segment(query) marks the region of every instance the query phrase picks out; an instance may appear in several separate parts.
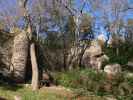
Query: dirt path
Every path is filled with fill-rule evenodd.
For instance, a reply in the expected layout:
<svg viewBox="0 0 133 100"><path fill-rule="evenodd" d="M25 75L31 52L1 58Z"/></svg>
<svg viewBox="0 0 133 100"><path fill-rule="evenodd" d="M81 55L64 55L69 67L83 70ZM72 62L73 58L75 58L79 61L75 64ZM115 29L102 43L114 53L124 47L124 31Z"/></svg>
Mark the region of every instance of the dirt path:
<svg viewBox="0 0 133 100"><path fill-rule="evenodd" d="M70 99L70 98L74 98L76 96L72 90L71 92L71 90L61 86L54 86L50 87L44 87L39 90L42 92L43 92L55 94L57 95L66 97Z"/></svg>
<svg viewBox="0 0 133 100"><path fill-rule="evenodd" d="M91 95L93 96L79 96L71 90L67 88L60 86L54 86L50 87L44 87L39 90L42 92L55 94L61 97L66 97L66 100L106 100L104 98L97 96Z"/></svg>

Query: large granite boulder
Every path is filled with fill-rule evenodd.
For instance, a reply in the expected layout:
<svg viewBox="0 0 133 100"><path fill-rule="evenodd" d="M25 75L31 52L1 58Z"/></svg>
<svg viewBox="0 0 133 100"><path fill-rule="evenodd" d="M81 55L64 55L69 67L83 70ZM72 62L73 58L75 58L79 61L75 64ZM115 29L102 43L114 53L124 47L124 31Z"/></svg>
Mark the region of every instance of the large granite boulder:
<svg viewBox="0 0 133 100"><path fill-rule="evenodd" d="M98 42L99 41L92 41L90 47L88 47L84 53L84 56L94 56L98 55L102 53L102 49Z"/></svg>
<svg viewBox="0 0 133 100"><path fill-rule="evenodd" d="M28 50L29 42L27 34L25 31L20 32L22 33L17 34L14 38L13 42L14 42L13 46L13 50L12 54L11 63L12 63L10 67L11 69L12 74L13 72L13 76L15 80L15 81L19 83L24 82L25 79L26 67L28 55Z"/></svg>
<svg viewBox="0 0 133 100"><path fill-rule="evenodd" d="M9 71L11 63L10 60L11 62L12 49L13 41L13 37L10 33L0 30L0 35L1 33L0 40L0 72L4 73L6 76L9 74Z"/></svg>
<svg viewBox="0 0 133 100"><path fill-rule="evenodd" d="M75 47L71 48L70 52L68 53L67 60L67 65L70 70L75 66L81 66L81 65L87 68L91 68L95 69L100 70L104 62L108 61L109 59L109 57L103 53L102 48L102 46L100 45L98 40L93 40L88 48L85 44L85 46Z"/></svg>
<svg viewBox="0 0 133 100"><path fill-rule="evenodd" d="M102 48L99 44L98 41L93 41L91 44L91 46L87 48L85 52L84 53L82 60L82 65L88 68L88 67L92 67L91 68L100 70L102 66L102 65L104 62L109 60L108 56L106 55L102 52Z"/></svg>
<svg viewBox="0 0 133 100"><path fill-rule="evenodd" d="M17 32L15 31L10 32L6 32L2 30L0 30L1 37L0 38L0 74L2 71L2 75L6 76L10 76L11 78L16 80L17 78L21 80L21 79L24 80L25 76L25 69L27 60L28 50L28 40L26 32L22 31Z"/></svg>

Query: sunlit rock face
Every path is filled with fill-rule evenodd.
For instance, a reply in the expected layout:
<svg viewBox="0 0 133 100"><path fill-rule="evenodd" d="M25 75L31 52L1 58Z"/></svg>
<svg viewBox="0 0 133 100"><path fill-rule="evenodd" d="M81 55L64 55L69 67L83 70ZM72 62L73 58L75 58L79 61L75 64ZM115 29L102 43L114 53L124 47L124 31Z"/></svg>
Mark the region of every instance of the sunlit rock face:
<svg viewBox="0 0 133 100"><path fill-rule="evenodd" d="M90 54L90 56L93 56L98 55L102 53L102 49L98 42L98 41L95 40L91 42L91 46L87 49L85 53Z"/></svg>
<svg viewBox="0 0 133 100"><path fill-rule="evenodd" d="M79 47L75 47L71 48L71 49L68 55L67 61L67 65L69 69L72 69L74 65L75 66L81 66L81 65L87 68L91 68L95 69L100 70L104 62L108 61L109 60L108 56L104 54L102 50L102 46L99 44L99 40L95 40L91 41L91 43L89 47L85 46L88 48L81 47L83 46Z"/></svg>
<svg viewBox="0 0 133 100"><path fill-rule="evenodd" d="M106 65L104 68L104 72L108 74L115 75L119 74L120 72L121 74L121 68L120 64L109 64L111 65Z"/></svg>
<svg viewBox="0 0 133 100"><path fill-rule="evenodd" d="M14 37L13 51L11 61L12 65L10 67L14 77L17 82L23 82L25 78L25 72L27 60L28 54L28 43L29 45L28 38L26 32L22 32L20 33Z"/></svg>
<svg viewBox="0 0 133 100"><path fill-rule="evenodd" d="M106 39L104 34L100 34L99 36L98 34L97 40L102 41L104 44L106 41Z"/></svg>
<svg viewBox="0 0 133 100"><path fill-rule="evenodd" d="M98 41L93 41L91 44L91 46L87 48L85 52L84 53L82 61L83 66L87 67L87 68L91 67L91 68L100 70L104 61L108 61L110 59L106 56L108 55L106 55L102 52L102 48L99 44Z"/></svg>

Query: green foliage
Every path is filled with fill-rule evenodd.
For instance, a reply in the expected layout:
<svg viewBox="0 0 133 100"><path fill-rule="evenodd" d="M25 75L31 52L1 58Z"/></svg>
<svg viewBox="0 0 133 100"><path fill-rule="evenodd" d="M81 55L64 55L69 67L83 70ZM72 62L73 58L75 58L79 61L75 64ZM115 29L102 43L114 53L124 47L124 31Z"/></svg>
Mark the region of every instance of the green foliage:
<svg viewBox="0 0 133 100"><path fill-rule="evenodd" d="M109 47L105 48L104 49L105 53L109 56L110 60L110 63L118 63L122 65L128 64L127 63L133 56L133 47L131 43L126 42L126 43L119 44L121 45L118 47L119 53L119 55L116 54L116 48Z"/></svg>
<svg viewBox="0 0 133 100"><path fill-rule="evenodd" d="M14 96L19 96L23 99L21 100L68 100L66 99L67 97L63 95L58 95L60 94L56 93L56 91L54 91L52 92L46 89L43 90L33 91L29 88L21 87L18 88L18 86L13 87L15 86L0 86L0 97L6 98L8 100L14 100Z"/></svg>
<svg viewBox="0 0 133 100"><path fill-rule="evenodd" d="M105 78L103 73L96 73L98 72L91 70L88 69L84 70L80 70L82 71L78 70L70 71L69 73L69 71L65 73L58 73L56 77L57 83L67 87L74 88L83 88L90 91L97 92L97 91L100 87L99 88L98 84L103 82Z"/></svg>
<svg viewBox="0 0 133 100"><path fill-rule="evenodd" d="M79 73L78 74L79 70L75 70L75 71L69 71L65 73L60 72L58 74L55 75L55 79L57 81L57 84L59 84L65 86L65 87L72 87L72 88L76 88L77 87L76 85L78 85L77 83L78 83L78 80L81 77L78 75ZM72 76L73 76L73 77ZM76 85L75 85L76 84Z"/></svg>
<svg viewBox="0 0 133 100"><path fill-rule="evenodd" d="M107 79L105 73L101 72L93 71L95 70L86 69L84 70L76 70L70 71L63 73L61 73L61 72L56 75L55 76L56 79L58 84L63 85L63 86L75 89L78 89L78 92L82 94L80 95L86 95L89 91L89 94L92 93L99 96L112 95L117 98L126 98L127 95L127 98L131 98L132 97L133 89L133 79L131 78L125 78L124 76L125 74L123 73L119 75L112 80L111 81ZM106 86L110 86L112 87L108 90L104 87ZM83 90L84 91L79 91L79 90Z"/></svg>

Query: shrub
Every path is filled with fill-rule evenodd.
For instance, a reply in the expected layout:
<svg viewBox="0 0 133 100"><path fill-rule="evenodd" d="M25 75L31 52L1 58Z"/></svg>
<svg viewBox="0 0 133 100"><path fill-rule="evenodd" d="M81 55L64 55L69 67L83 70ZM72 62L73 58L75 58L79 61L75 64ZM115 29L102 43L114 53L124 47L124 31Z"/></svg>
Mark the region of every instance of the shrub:
<svg viewBox="0 0 133 100"><path fill-rule="evenodd" d="M66 72L61 72L55 75L56 80L59 85L63 85L63 86L75 89L80 89L85 90L80 93L84 94L88 94L87 93L83 93L84 91L87 92L86 91L94 93L96 95L102 96L107 95L113 95L117 98L119 99L120 98L125 98L125 96L128 96L128 98L132 96L133 90L133 79L131 78L125 78L124 76L125 74L123 73L119 75L112 80L108 80L106 77L105 73L101 72L99 72L89 69L84 69L79 70L75 70Z"/></svg>
<svg viewBox="0 0 133 100"><path fill-rule="evenodd" d="M110 63L118 63L122 65L128 64L127 63L133 56L133 48L132 43L124 42L126 43L121 43L118 48L119 50L119 55L116 55L116 48L110 47L105 47L104 50L105 54L110 58Z"/></svg>

